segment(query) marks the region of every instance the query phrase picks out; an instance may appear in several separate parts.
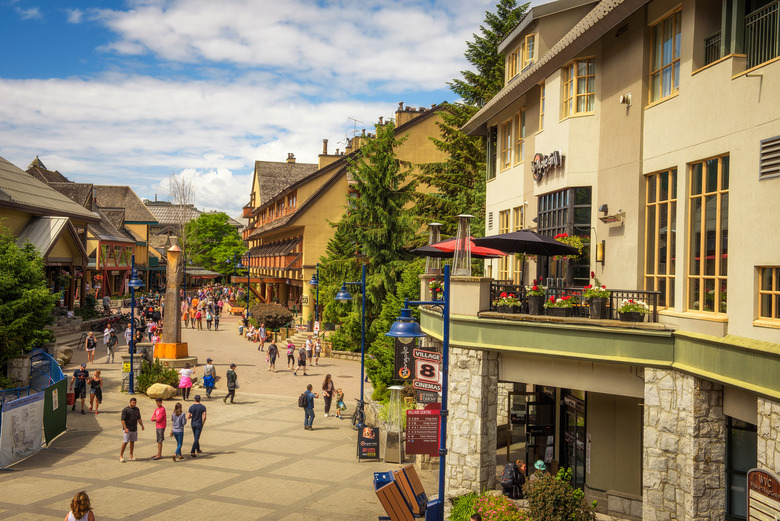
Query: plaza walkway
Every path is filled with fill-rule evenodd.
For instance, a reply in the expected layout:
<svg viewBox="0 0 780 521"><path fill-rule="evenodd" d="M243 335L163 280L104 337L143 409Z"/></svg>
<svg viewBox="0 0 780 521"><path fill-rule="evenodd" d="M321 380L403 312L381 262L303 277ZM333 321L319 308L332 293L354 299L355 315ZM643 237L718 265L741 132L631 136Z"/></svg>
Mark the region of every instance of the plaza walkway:
<svg viewBox="0 0 780 521"><path fill-rule="evenodd" d="M185 330L183 340L188 341L190 354L198 356L200 365L210 355L224 381L218 381L214 399L206 400L204 391L195 389L207 408L207 420L201 439L202 453L195 459L171 460L176 441L167 436L163 448L164 460L154 461L149 458L156 453L155 430L150 419L155 403L144 395L136 395L146 430L140 431L134 454L140 461L117 461L122 438L120 412L130 398L119 391L121 363L105 364L105 349L99 345L95 362L88 370L101 369L105 384L104 401L99 415L68 412L68 430L40 453L0 473L0 519L7 521L63 520L74 493L85 489L90 496L97 520L148 520L153 521L228 520L371 520L384 513L372 489L373 472L397 469L401 465L356 461L356 434L349 421L323 417L322 400L316 400L314 431L303 430L303 411L297 405L297 397L309 382L318 391L326 371L347 394L350 415L359 384L359 363L322 358L319 366L312 367L308 377L290 375L283 355L276 374L266 371L265 354L237 335L237 318L222 320L222 332ZM235 405L224 405L221 398L225 393L224 374L230 363L236 363L240 386ZM434 495L437 487L435 471L420 473L427 492ZM87 356L79 350L64 372L70 375ZM184 454L189 454L192 436L189 426L185 429ZM179 398L164 402L169 416ZM192 401L182 402L186 411Z"/></svg>

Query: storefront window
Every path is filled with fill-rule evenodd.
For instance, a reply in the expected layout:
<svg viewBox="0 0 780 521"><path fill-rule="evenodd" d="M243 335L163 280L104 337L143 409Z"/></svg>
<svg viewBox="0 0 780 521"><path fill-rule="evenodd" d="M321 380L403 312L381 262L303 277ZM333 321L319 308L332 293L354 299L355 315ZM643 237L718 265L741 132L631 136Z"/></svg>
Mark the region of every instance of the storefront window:
<svg viewBox="0 0 780 521"><path fill-rule="evenodd" d="M747 472L756 466L757 456L757 431L756 426L727 416L727 459L726 463L727 519L742 520L746 519L747 486Z"/></svg>

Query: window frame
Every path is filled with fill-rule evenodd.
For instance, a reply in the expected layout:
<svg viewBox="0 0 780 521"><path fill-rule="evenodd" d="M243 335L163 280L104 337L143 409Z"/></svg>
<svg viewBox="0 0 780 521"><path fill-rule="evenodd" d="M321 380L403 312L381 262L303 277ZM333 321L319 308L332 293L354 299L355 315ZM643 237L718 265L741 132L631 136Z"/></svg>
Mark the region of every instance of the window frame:
<svg viewBox="0 0 780 521"><path fill-rule="evenodd" d="M758 320L775 322L780 325L780 266L758 266L758 284L757 288L758 304ZM763 316L763 296L768 294L770 301L770 305L769 316ZM771 270L769 289L763 289L762 285L763 279L763 274L764 270Z"/></svg>
<svg viewBox="0 0 780 521"><path fill-rule="evenodd" d="M523 106L514 117L514 128L513 151L514 156L513 163L515 166L524 162L524 154L526 135L526 110Z"/></svg>
<svg viewBox="0 0 780 521"><path fill-rule="evenodd" d="M499 234L504 234L510 232L510 218L511 214L509 209L499 211ZM498 270L499 280L509 280L510 270L509 256L507 255L499 258L499 263Z"/></svg>
<svg viewBox="0 0 780 521"><path fill-rule="evenodd" d="M525 36L523 47L523 62L522 69L524 69L528 66L534 63L535 59L536 50L535 39L536 33L532 33ZM531 43L530 47L532 48L530 53L528 52L529 46L529 40Z"/></svg>
<svg viewBox="0 0 780 521"><path fill-rule="evenodd" d="M512 166L512 152L513 144L512 137L513 135L512 130L513 118L510 118L502 123L500 137L501 135L500 152L500 171L504 171Z"/></svg>
<svg viewBox="0 0 780 521"><path fill-rule="evenodd" d="M656 103L674 96L679 93L679 87L681 60L681 32L682 20L681 15L682 7L679 7L667 14L650 26L650 53L648 79L648 104ZM664 63L662 55L658 70L653 68L654 59L656 55L656 28L660 26L663 30L663 24L670 18L672 22L672 60L668 63ZM663 91L664 72L666 69L672 75L671 82L671 89L669 93L664 96ZM654 86L653 82L655 76L658 76L659 82L658 91L654 93Z"/></svg>
<svg viewBox="0 0 780 521"><path fill-rule="evenodd" d="M678 201L677 183L678 179L678 171L676 166L668 169L652 173L645 176L645 215L644 268L644 290L649 291L660 291L666 298L663 304L659 303L659 307L673 308L675 304L674 294L676 283L676 237ZM666 224L667 233L666 242L666 253L665 258L661 260L661 250L660 243L662 224L661 219L663 207L667 214ZM661 199L661 190L663 175L667 175L667 195L666 199ZM666 272L661 274L659 268L662 260L665 262ZM649 258L651 247L653 251L652 268L650 265ZM652 245L650 241L650 230L652 219ZM651 182L653 186L651 195Z"/></svg>
<svg viewBox="0 0 780 521"><path fill-rule="evenodd" d="M590 56L574 59L562 67L562 115L561 120L574 116L587 115L591 115L595 113L595 95L596 81L595 56ZM586 107L588 98L592 98L593 106L592 110L579 111L579 100L584 97ZM586 74L582 76L579 75L579 64L583 62L586 64ZM588 79L593 77L593 91L587 91ZM579 88L580 82L584 82L586 86L584 93L579 93ZM593 68L593 74L587 74L591 64Z"/></svg>
<svg viewBox="0 0 780 521"><path fill-rule="evenodd" d="M512 231L521 231L524 227L524 205L512 208ZM513 280L513 284L522 284L522 276L524 265L524 256L513 255L514 259Z"/></svg>
<svg viewBox="0 0 780 521"><path fill-rule="evenodd" d="M539 127L538 131L541 132L544 128L545 105L546 89L546 82L542 81L540 84L540 92L539 115Z"/></svg>
<svg viewBox="0 0 780 521"><path fill-rule="evenodd" d="M508 55L506 65L507 79L506 81L508 82L519 74L520 49L518 49Z"/></svg>

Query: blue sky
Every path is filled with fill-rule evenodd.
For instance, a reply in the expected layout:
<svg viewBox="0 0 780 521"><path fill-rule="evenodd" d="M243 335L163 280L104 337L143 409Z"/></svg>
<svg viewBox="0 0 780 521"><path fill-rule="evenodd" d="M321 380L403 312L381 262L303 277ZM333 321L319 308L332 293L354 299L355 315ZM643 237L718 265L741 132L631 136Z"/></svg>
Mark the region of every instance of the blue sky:
<svg viewBox="0 0 780 521"><path fill-rule="evenodd" d="M291 151L299 162L315 162L326 137L333 152L355 128L372 130L379 117L391 118L400 101L415 107L455 100L446 84L468 66L463 57L466 43L479 28L486 10L493 10L497 0L312 1L308 0L73 0L0 0L0 155L23 169L38 155L46 166L78 182L130 185L140 197L167 199L167 178L180 174L194 183L197 206L237 215L248 197L254 160L283 161Z"/></svg>

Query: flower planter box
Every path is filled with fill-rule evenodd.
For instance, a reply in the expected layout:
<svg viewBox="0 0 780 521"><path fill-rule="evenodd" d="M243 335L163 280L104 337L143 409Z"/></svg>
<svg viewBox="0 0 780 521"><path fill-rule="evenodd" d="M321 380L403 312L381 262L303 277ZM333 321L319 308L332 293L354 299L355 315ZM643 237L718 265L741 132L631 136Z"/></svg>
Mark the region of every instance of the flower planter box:
<svg viewBox="0 0 780 521"><path fill-rule="evenodd" d="M522 307L519 303L518 305L512 306L510 312L513 314L518 314L522 313Z"/></svg>
<svg viewBox="0 0 780 521"><path fill-rule="evenodd" d="M502 305L504 306L497 306L497 312L502 313L511 313L511 307L506 305Z"/></svg>
<svg viewBox="0 0 780 521"><path fill-rule="evenodd" d="M607 319L607 303L608 299L595 297L590 299L589 300L589 315L591 319Z"/></svg>
<svg viewBox="0 0 780 521"><path fill-rule="evenodd" d="M634 312L623 312L619 313L619 317L621 321L632 322L643 322L644 320L645 314L640 312L632 311Z"/></svg>
<svg viewBox="0 0 780 521"><path fill-rule="evenodd" d="M549 307L545 309L548 316L563 317L571 317L573 309L570 307Z"/></svg>
<svg viewBox="0 0 780 521"><path fill-rule="evenodd" d="M527 296L528 310L529 315L543 315L544 311L545 296Z"/></svg>

